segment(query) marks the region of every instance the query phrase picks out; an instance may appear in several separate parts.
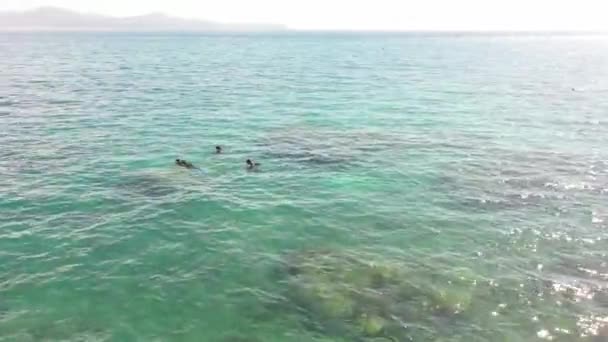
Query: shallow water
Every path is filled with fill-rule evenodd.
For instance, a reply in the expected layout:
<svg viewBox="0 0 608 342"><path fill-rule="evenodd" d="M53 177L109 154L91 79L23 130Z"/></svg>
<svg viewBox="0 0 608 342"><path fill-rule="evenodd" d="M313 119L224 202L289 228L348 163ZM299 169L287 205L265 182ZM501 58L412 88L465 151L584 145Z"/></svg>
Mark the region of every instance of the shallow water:
<svg viewBox="0 0 608 342"><path fill-rule="evenodd" d="M608 42L607 36L401 35L309 34L267 35L1 34L0 43L0 341L352 341L605 341L608 337ZM396 283L409 285L405 294L387 285L369 288L347 277L376 268L375 264L393 270ZM182 157L206 169L203 175L175 167L172 160ZM383 329L361 328L361 317L382 316ZM326 310L339 297L358 307L354 311ZM259 172L246 172L243 161L250 157L263 164ZM302 260L322 273L292 273ZM360 297L372 290L377 301L366 306ZM225 147L225 155L212 154L217 143Z"/></svg>

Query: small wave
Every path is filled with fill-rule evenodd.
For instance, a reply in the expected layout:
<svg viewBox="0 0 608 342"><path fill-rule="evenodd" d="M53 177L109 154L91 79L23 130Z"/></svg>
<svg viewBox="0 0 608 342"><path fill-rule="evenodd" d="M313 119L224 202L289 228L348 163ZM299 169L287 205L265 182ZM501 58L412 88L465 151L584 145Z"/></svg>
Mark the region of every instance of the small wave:
<svg viewBox="0 0 608 342"><path fill-rule="evenodd" d="M554 338L547 329L542 329L537 332L537 337L541 339L548 340L553 340Z"/></svg>
<svg viewBox="0 0 608 342"><path fill-rule="evenodd" d="M58 99L50 99L46 102L49 104L57 105L70 104L76 104L80 102L76 100Z"/></svg>
<svg viewBox="0 0 608 342"><path fill-rule="evenodd" d="M592 189L592 187L591 185L587 183L582 182L580 183L575 183L565 184L564 187L567 190L574 189L583 190L588 189Z"/></svg>
<svg viewBox="0 0 608 342"><path fill-rule="evenodd" d="M595 190L595 187L591 184L583 181L583 182L562 183L554 182L548 182L544 184L544 187L549 188L555 189L572 190Z"/></svg>
<svg viewBox="0 0 608 342"><path fill-rule="evenodd" d="M604 222L604 218L598 213L596 212L592 212L592 223L597 224L602 223Z"/></svg>
<svg viewBox="0 0 608 342"><path fill-rule="evenodd" d="M0 107L11 107L15 106L18 102L9 100L0 100Z"/></svg>

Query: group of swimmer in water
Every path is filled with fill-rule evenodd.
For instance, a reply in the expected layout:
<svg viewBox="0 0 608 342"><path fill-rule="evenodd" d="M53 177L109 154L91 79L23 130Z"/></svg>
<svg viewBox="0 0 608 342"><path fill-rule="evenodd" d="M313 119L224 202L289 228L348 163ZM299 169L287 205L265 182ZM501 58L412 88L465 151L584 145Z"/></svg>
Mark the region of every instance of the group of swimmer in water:
<svg viewBox="0 0 608 342"><path fill-rule="evenodd" d="M200 169L191 163L185 160L180 159L176 159L175 161L176 165L189 169ZM246 165L247 169L252 170L256 169L262 164L254 162L250 159L246 159ZM216 153L217 154L221 154L223 150L221 146L220 147L219 145L215 147Z"/></svg>

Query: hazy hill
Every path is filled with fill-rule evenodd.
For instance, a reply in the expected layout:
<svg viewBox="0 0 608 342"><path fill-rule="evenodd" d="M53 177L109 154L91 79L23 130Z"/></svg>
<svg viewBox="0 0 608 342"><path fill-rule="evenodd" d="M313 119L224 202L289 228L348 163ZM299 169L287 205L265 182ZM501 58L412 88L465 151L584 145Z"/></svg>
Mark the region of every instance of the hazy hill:
<svg viewBox="0 0 608 342"><path fill-rule="evenodd" d="M85 14L59 8L48 7L21 12L0 12L0 30L74 30L93 31L97 30L106 31L268 31L285 30L285 26L272 24L236 24L218 23L209 21L172 17L159 13L154 13L140 16L124 17L114 17L91 14Z"/></svg>

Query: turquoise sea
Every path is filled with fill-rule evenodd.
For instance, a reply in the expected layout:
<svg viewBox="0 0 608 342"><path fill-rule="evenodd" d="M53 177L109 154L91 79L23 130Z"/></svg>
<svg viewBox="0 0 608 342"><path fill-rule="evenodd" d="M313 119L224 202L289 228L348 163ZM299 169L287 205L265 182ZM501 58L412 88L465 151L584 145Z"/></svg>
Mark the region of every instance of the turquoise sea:
<svg viewBox="0 0 608 342"><path fill-rule="evenodd" d="M608 341L608 36L561 34L421 34L307 33L231 35L80 33L0 33L0 341L46 341L373 342L416 341ZM205 169L199 173L174 166L175 158L186 159ZM256 173L244 169L247 157L263 164ZM216 144L224 146L225 154L213 154Z"/></svg>

